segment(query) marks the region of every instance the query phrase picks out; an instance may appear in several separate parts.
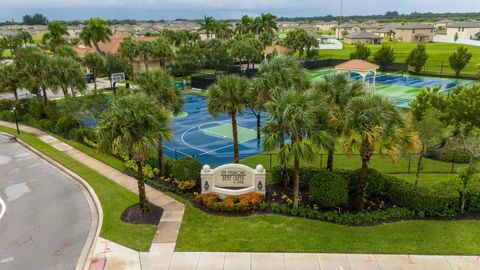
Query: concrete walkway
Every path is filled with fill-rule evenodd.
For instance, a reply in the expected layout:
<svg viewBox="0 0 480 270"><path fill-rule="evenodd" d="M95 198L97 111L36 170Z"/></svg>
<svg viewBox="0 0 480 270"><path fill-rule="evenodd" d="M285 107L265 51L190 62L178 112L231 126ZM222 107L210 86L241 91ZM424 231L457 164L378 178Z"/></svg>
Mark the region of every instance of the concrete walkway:
<svg viewBox="0 0 480 270"><path fill-rule="evenodd" d="M480 270L480 256L435 256L413 255L390 255L348 254L255 253L205 252L174 252L177 237L184 211L184 205L151 187L147 187L147 195L151 202L161 206L165 211L157 228L157 232L149 252L138 252L102 238L98 239L95 254L96 259L92 264L90 269L159 269L180 270L221 269L225 270L234 269L263 269L280 269L357 270L401 270L405 269L426 270ZM67 154L112 180L137 194L137 184L135 179L125 175L77 150L49 135L37 129L21 125L21 130L35 135L58 150ZM0 125L15 128L14 124L0 121Z"/></svg>

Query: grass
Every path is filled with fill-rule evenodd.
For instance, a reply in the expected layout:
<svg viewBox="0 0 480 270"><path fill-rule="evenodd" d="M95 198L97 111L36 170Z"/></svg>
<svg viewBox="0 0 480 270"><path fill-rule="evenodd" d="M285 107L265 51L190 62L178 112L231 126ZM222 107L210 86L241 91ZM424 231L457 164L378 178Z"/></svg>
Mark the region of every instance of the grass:
<svg viewBox="0 0 480 270"><path fill-rule="evenodd" d="M2 59L8 58L9 60L12 56L11 51L9 50L3 50L2 54L0 58L0 59L4 58Z"/></svg>
<svg viewBox="0 0 480 270"><path fill-rule="evenodd" d="M446 74L453 75L454 71L450 69L448 62L448 57L462 44L440 43L427 43L426 45L429 58L427 62L426 71L438 73L442 70L441 66L443 62L443 73ZM383 43L390 45L394 49L395 55L395 62L404 63L406 58L411 50L415 48L417 44L413 43L393 42L387 41ZM467 45L462 46L466 46L473 55L473 57L462 72L461 74L468 75L476 75L476 64L480 62L480 47ZM344 50L321 50L319 55L327 57L348 59L351 52L355 50L355 45L344 44ZM380 45L367 45L371 50L371 55L369 60L373 61L373 55L380 47Z"/></svg>
<svg viewBox="0 0 480 270"><path fill-rule="evenodd" d="M363 227L344 226L308 219L269 214L244 217L229 217L210 215L186 203L185 213L176 245L176 251L267 252L316 252L365 253L420 254L479 255L480 249L480 234L471 233L480 230L480 222L472 220L458 221L404 221L382 225Z"/></svg>
<svg viewBox="0 0 480 270"><path fill-rule="evenodd" d="M135 225L122 222L120 218L123 210L139 202L136 194L126 189L72 158L66 154L55 149L42 141L33 135L23 132L19 135L16 135L16 130L0 126L0 132L5 132L18 137L23 141L56 161L83 178L91 185L98 197L102 206L104 217L102 226L100 236L135 250L148 252L157 227L153 225Z"/></svg>

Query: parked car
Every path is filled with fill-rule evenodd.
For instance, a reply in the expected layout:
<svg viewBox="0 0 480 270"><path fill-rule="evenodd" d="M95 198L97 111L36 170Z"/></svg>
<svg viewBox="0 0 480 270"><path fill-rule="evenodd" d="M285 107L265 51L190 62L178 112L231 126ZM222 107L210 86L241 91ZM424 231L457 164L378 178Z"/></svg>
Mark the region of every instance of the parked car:
<svg viewBox="0 0 480 270"><path fill-rule="evenodd" d="M94 81L94 75L91 73L86 73L85 72L84 77L88 84L89 83L93 83Z"/></svg>

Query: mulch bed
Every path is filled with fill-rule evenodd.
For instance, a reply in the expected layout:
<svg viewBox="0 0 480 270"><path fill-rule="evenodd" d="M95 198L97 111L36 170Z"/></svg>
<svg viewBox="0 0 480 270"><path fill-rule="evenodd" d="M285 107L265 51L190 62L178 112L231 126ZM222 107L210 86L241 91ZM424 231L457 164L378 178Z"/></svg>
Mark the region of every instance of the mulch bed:
<svg viewBox="0 0 480 270"><path fill-rule="evenodd" d="M150 210L148 213L143 213L140 208L139 204L136 204L128 208L122 213L121 218L123 222L134 224L148 224L157 225L159 222L163 213L163 208L157 206L150 203L149 202Z"/></svg>

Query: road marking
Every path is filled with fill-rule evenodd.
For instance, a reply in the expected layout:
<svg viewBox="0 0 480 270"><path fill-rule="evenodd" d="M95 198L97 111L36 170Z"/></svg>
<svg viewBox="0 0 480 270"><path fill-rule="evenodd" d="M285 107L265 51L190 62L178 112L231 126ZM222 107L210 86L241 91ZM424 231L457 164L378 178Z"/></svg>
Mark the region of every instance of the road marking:
<svg viewBox="0 0 480 270"><path fill-rule="evenodd" d="M6 205L2 198L0 196L0 204L1 208L0 213L0 220L1 220L6 211Z"/></svg>

